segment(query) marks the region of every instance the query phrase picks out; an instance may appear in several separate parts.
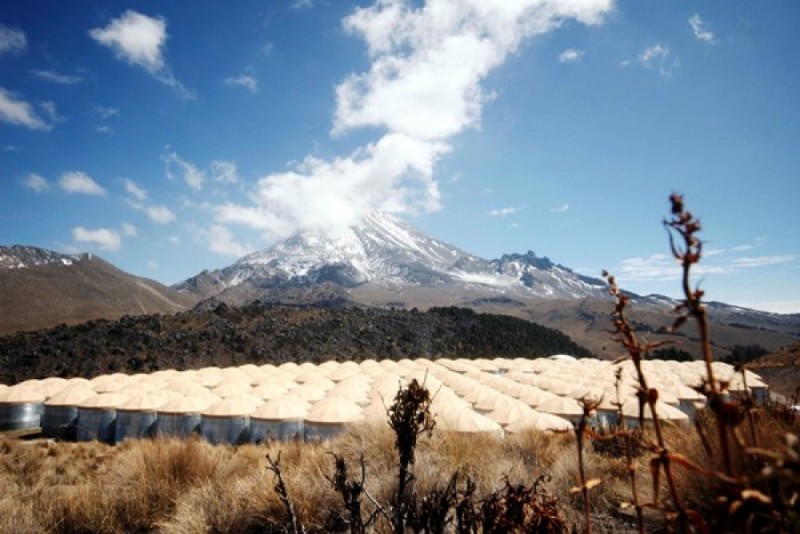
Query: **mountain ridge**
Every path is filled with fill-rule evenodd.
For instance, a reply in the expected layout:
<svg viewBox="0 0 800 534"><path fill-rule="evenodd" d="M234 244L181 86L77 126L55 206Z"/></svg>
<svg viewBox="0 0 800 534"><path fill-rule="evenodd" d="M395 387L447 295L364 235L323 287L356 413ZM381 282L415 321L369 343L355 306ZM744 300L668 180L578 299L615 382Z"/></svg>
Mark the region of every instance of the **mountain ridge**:
<svg viewBox="0 0 800 534"><path fill-rule="evenodd" d="M98 318L116 319L125 315L156 313L173 313L193 307L197 299L188 295L180 294L153 280L129 274L92 253L64 254L33 246L15 245L9 247L0 245L0 328L0 335L49 327L62 323L75 324Z"/></svg>

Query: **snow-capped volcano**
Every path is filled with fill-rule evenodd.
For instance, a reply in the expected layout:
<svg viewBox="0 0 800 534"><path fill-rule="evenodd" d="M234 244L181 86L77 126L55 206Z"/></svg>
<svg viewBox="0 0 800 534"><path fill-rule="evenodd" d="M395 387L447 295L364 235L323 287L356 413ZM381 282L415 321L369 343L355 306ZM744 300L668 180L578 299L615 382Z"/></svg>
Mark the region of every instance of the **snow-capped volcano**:
<svg viewBox="0 0 800 534"><path fill-rule="evenodd" d="M178 290L209 297L246 284L263 289L331 283L347 289L368 284L396 289L406 287L427 288L444 287L478 289L505 294L551 298L574 298L597 297L604 295L604 283L600 280L582 276L545 258L537 258L534 253L506 255L496 260L483 259L424 233L386 213L373 211L352 226L331 231L305 231L281 241L264 250L245 256L229 267L213 272L206 271L176 286Z"/></svg>

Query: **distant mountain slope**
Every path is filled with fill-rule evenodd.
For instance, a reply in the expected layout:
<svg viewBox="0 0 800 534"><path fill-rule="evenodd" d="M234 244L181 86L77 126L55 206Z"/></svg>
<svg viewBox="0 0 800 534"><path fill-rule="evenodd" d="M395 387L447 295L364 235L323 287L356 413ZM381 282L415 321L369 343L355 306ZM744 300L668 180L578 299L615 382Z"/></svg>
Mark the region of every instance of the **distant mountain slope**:
<svg viewBox="0 0 800 534"><path fill-rule="evenodd" d="M324 309L313 307L292 307L253 303L239 307L229 307L223 303L212 309L197 309L173 315L125 317L117 321L98 320L75 326L67 326L0 337L0 383L12 384L29 378L53 376L92 376L112 372L148 372L169 368L188 369L214 365L218 366L309 361L319 362L334 358L342 360L455 357L534 357L562 353L588 357L591 353L559 332L527 321L503 315L479 314L467 309L442 308L426 312L364 308Z"/></svg>
<svg viewBox="0 0 800 534"><path fill-rule="evenodd" d="M192 296L178 293L157 282L129 274L92 254L67 255L35 247L14 245L10 247L0 245L0 334L50 327L61 323L76 324L89 320L101 318L116 319L124 315L136 315L158 313L174 313L191 307L197 300Z"/></svg>

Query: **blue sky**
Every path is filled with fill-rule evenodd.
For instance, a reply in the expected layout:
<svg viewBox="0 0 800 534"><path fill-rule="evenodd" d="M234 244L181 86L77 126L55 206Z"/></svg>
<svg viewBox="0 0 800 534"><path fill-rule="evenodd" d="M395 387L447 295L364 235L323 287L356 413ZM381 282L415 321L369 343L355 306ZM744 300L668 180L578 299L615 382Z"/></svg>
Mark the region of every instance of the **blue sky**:
<svg viewBox="0 0 800 534"><path fill-rule="evenodd" d="M800 190L800 74L795 57L800 47L800 6L795 2L608 0L454 0L359 2L310 0L213 2L72 2L25 0L0 5L0 244L28 244L61 251L93 251L125 270L171 284L208 269L220 268L297 230L346 224L373 207L389 210L432 235L486 258L530 250L590 276L609 268L629 290L677 295L676 271L661 224L671 191L680 191L703 220L707 254L700 282L712 299L779 312L800 312L800 217L796 206Z"/></svg>

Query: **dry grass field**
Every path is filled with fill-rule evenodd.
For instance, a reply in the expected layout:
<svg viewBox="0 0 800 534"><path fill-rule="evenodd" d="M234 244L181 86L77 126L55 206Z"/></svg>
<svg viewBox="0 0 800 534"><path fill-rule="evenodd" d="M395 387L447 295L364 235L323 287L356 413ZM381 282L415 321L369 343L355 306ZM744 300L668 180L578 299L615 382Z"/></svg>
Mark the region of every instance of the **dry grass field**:
<svg viewBox="0 0 800 534"><path fill-rule="evenodd" d="M201 440L133 440L114 447L98 443L0 440L0 531L9 533L62 532L150 532L179 533L284 531L288 515L275 490L275 475L269 471L266 456L280 457L282 475L299 520L308 531L347 530L346 510L327 477L334 476L334 453L342 455L355 474L363 454L365 469L365 490L377 503L390 504L397 485L398 454L395 448L395 436L388 425L359 425L332 441L320 444L283 442L235 447L212 445ZM501 438L434 431L430 436L421 436L412 469L416 493L423 496L444 488L455 472L459 474L456 490L463 492L468 477L475 485L475 506L508 483L529 485L543 475L543 489L557 500L558 513L566 526L584 531L583 504L580 494L570 490L579 483L575 434L546 434L534 431ZM635 532L634 516L621 505L632 500L628 462L617 443L588 441L584 446L585 478L603 480L590 494L593 532ZM675 470L684 501L702 512L712 510L710 481L688 470ZM665 431L670 448L703 466L710 463L696 432L669 426ZM780 450L783 431L789 428L763 412L758 419L763 448ZM646 450L636 457L639 501L653 500L653 485ZM644 513L647 532L664 524L661 513ZM388 521L380 516L372 526L379 533L392 531ZM362 502L365 517L375 508L366 497Z"/></svg>

